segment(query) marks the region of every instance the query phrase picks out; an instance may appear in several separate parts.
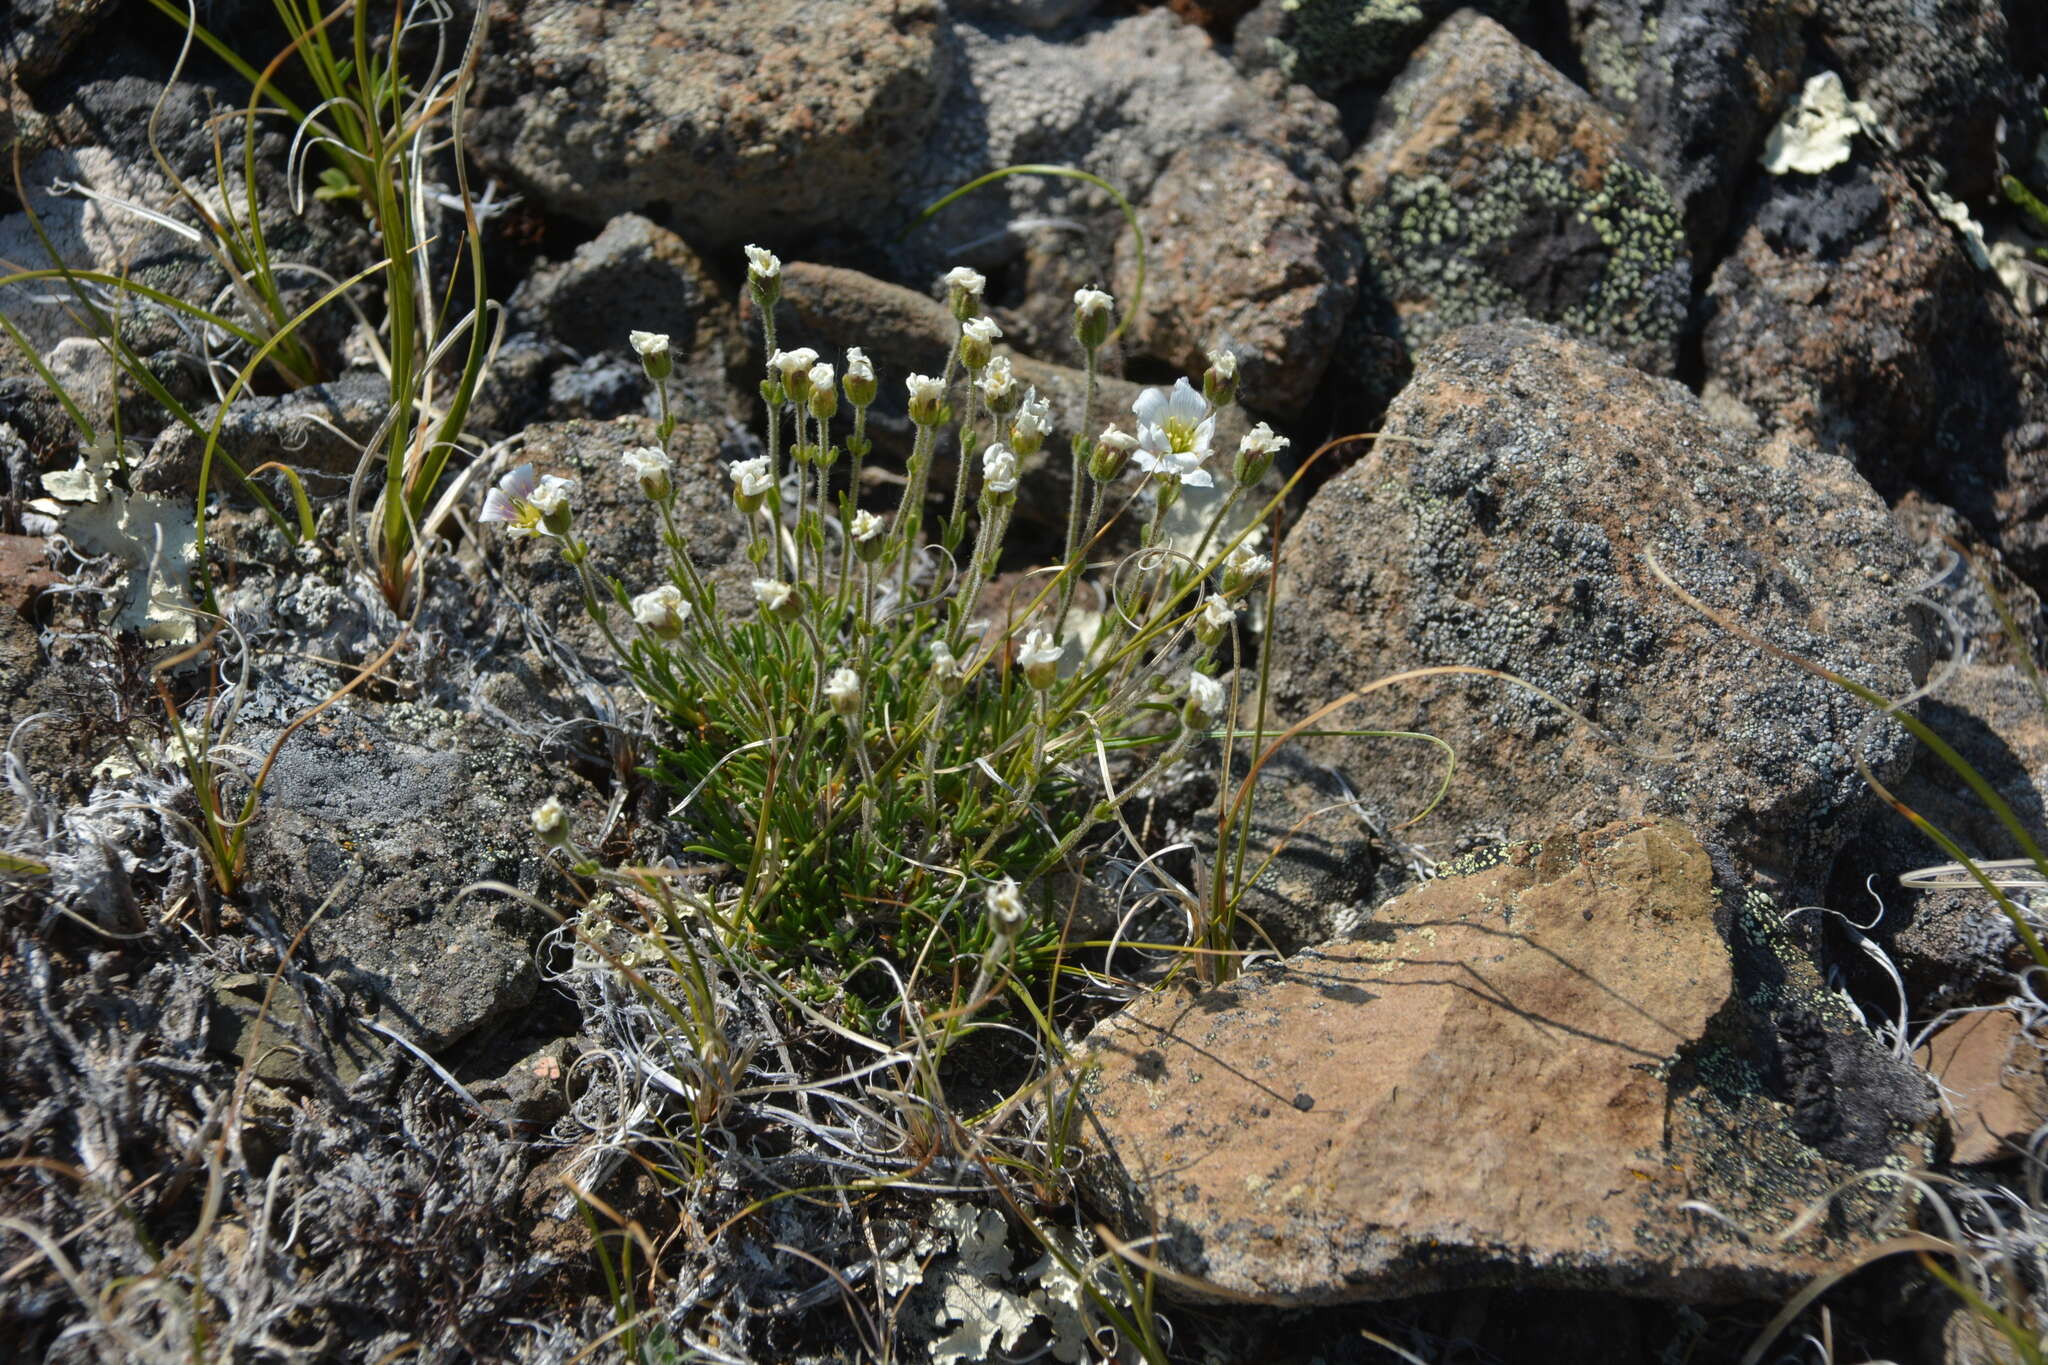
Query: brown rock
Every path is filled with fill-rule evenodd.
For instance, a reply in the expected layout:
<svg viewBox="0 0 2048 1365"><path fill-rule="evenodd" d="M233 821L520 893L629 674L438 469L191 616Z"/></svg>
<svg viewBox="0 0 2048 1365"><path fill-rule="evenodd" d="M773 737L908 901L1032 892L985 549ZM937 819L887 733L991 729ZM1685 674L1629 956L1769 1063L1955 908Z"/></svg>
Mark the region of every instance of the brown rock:
<svg viewBox="0 0 2048 1365"><path fill-rule="evenodd" d="M1954 507L1996 544L2014 570L2038 586L2048 581L2048 357L2040 320L2020 317L1992 277L1976 270L1952 232L1900 171L1853 165L1824 177L1768 177L1733 251L1714 275L1702 348L1710 388L1740 401L1768 431L1850 457L1880 491L1894 500L1916 487Z"/></svg>
<svg viewBox="0 0 2048 1365"><path fill-rule="evenodd" d="M547 1L498 7L474 133L479 156L499 163L551 209L592 221L661 204L672 224L698 241L729 244L839 224L888 199L895 184L889 168L922 139L944 85L943 8L926 0L759 0L743 5L695 0L624 6Z"/></svg>
<svg viewBox="0 0 2048 1365"><path fill-rule="evenodd" d="M1320 489L1284 545L1275 633L1274 697L1289 720L1378 679L1424 665L1496 668L1547 690L1609 733L1602 735L1506 682L1441 677L1404 683L1345 709L1328 724L1431 733L1456 748L1458 767L1442 804L1406 836L1445 852L1475 831L1518 838L1650 811L1680 812L1694 827L1731 842L1756 869L1810 887L1870 799L1849 752L1855 745L1881 776L1896 778L1911 749L1902 729L1872 723L1865 705L1700 618L1649 573L1651 553L1679 583L1784 648L1837 667L1889 696L1909 691L1925 649L1901 602L1913 561L1881 503L1845 461L1779 443L1756 446L1709 424L1692 395L1549 327L1519 323L1463 329L1429 351L1384 424L1394 439ZM1397 826L1425 807L1444 776L1438 751L1419 742L1352 738L1309 741L1308 754L1342 772L1370 809Z"/></svg>
<svg viewBox="0 0 2048 1365"><path fill-rule="evenodd" d="M1241 401L1256 409L1292 415L1305 406L1319 383L1353 300L1363 245L1343 208L1334 164L1323 177L1305 178L1277 151L1232 137L1218 137L1178 151L1153 189L1145 208L1147 283L1129 333L1133 346L1196 376L1207 366L1206 350L1225 346L1241 359ZM1119 239L1119 295L1133 298L1135 255L1128 235Z"/></svg>
<svg viewBox="0 0 2048 1365"><path fill-rule="evenodd" d="M6 604L25 616L41 592L61 580L48 561L48 543L45 538L0 533L0 587L7 595Z"/></svg>
<svg viewBox="0 0 2048 1365"><path fill-rule="evenodd" d="M1649 373L1671 374L1689 303L1690 273L1680 216L1666 189L1625 142L1615 118L1493 20L1466 10L1446 21L1419 51L1384 100L1374 133L1346 165L1366 251L1358 308L1341 362L1362 390L1350 400L1369 416L1400 388L1413 351L1456 326L1521 316L1561 323L1575 334L1612 348Z"/></svg>
<svg viewBox="0 0 2048 1365"><path fill-rule="evenodd" d="M1475 870L1430 882L1382 908L1369 941L1317 949L1203 995L1168 992L1143 1000L1095 1031L1090 1099L1114 1161L1103 1185L1126 1235L1164 1234L1153 1253L1221 1293L1292 1305L1376 1299L1489 1282L1528 1288L1602 1287L1692 1301L1775 1294L1851 1257L1897 1217L1878 1196L1855 1195L1789 1245L1740 1235L1683 1205L1704 1200L1750 1233L1772 1234L1851 1172L1808 1145L1797 1108L1775 1096L1746 1040L1753 983L1716 926L1727 912L1709 857L1685 830L1669 822L1639 821L1514 849ZM1847 1046L1874 1049L1840 1019L1823 1026ZM1786 956L1787 992L1818 984Z"/></svg>
<svg viewBox="0 0 2048 1365"><path fill-rule="evenodd" d="M2048 1119L2048 1076L2043 1069L2044 1043L2013 1010L1970 1012L1942 1027L1915 1052L1916 1059L1941 1086L1951 1117L1954 1163L1966 1165L2007 1159L2024 1150L2032 1133Z"/></svg>

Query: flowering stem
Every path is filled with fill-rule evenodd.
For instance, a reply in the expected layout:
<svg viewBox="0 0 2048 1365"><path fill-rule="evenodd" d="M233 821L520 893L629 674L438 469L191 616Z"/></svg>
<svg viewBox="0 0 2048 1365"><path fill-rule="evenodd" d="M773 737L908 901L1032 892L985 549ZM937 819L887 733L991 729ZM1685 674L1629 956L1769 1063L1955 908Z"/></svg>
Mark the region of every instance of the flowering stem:
<svg viewBox="0 0 2048 1365"><path fill-rule="evenodd" d="M1063 562L1070 563L1074 560L1079 545L1083 543L1081 533L1081 513L1084 478L1084 439L1092 424L1092 414L1096 396L1097 378L1096 351L1091 347L1086 349L1084 399L1079 434L1070 442L1072 454L1069 516ZM1064 601L1059 616L1064 620L1065 608ZM1070 589L1065 596L1071 598Z"/></svg>

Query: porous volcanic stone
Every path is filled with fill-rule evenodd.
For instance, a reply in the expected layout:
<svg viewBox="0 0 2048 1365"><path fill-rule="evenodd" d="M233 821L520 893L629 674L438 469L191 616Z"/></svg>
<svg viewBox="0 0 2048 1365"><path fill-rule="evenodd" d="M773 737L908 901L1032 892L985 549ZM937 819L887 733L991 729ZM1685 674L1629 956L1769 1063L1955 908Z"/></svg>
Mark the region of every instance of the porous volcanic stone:
<svg viewBox="0 0 2048 1365"><path fill-rule="evenodd" d="M542 890L542 851L529 824L531 811L551 794L573 807L587 786L573 774L549 769L532 741L499 733L428 708L359 706L347 699L291 734L273 764L250 840L250 902L275 916L288 934L307 929L301 962L420 1046L439 1050L527 1005L539 985L532 950L553 921L543 912L495 891L462 897L463 889L484 880L505 883L532 895ZM273 736L251 736L243 741L265 749Z"/></svg>
<svg viewBox="0 0 2048 1365"><path fill-rule="evenodd" d="M1671 374L1689 303L1690 270L1679 212L1665 187L1624 142L1622 130L1610 114L1494 21L1465 10L1438 29L1386 96L1373 134L1348 163L1349 188L1366 248L1358 308L1338 363L1358 391L1342 396L1369 419L1400 388L1414 350L1459 324L1518 316L1551 321L1618 351L1643 370Z"/></svg>
<svg viewBox="0 0 2048 1365"><path fill-rule="evenodd" d="M1457 773L1437 810L1406 835L1443 853L1475 832L1517 838L1649 811L1679 812L1765 873L1809 889L1872 800L1855 767L1852 745L1881 777L1895 778L1910 757L1910 742L1897 724L1873 722L1862 703L1701 618L1654 578L1644 558L1652 552L1678 583L1779 646L1840 669L1890 697L1910 691L1926 647L1904 605L1914 561L1881 503L1846 461L1779 442L1756 445L1713 426L1683 387L1649 377L1554 327L1514 322L1462 329L1424 354L1372 454L1319 490L1284 545L1274 635L1274 697L1288 719L1401 670L1437 665L1490 667L1547 690L1609 733L1602 736L1521 688L1493 679L1434 677L1386 688L1324 723L1431 733L1457 749ZM1444 762L1433 746L1410 741L1334 738L1307 741L1310 755L1339 769L1372 810L1396 825L1423 809L1441 782Z"/></svg>
<svg viewBox="0 0 2048 1365"><path fill-rule="evenodd" d="M1240 401L1254 409L1279 414L1297 414L1315 392L1354 299L1363 246L1350 215L1344 211L1335 158L1314 156L1319 173L1305 178L1278 151L1222 136L1176 152L1145 204L1148 279L1128 334L1137 350L1199 376L1210 348L1226 347L1240 357ZM1135 254L1129 236L1119 238L1120 293L1135 297Z"/></svg>
<svg viewBox="0 0 2048 1365"><path fill-rule="evenodd" d="M1886 497L1897 498L1916 487L1957 509L1997 546L2014 570L2036 585L2048 581L2048 344L2041 320L2020 317L1993 277L1976 269L1953 233L1901 171L1853 162L1823 176L1764 177L1734 248L1713 277L1702 349L1712 390L1740 400L1764 429L1849 456Z"/></svg>
<svg viewBox="0 0 2048 1365"><path fill-rule="evenodd" d="M485 62L473 143L480 157L501 167L551 209L598 223L624 211L651 211L698 242L730 244L841 223L890 198L897 163L925 134L947 79L939 36L945 10L930 0L751 0L743 5L696 0L635 4L542 0L504 8L492 32L494 57Z"/></svg>
<svg viewBox="0 0 2048 1365"><path fill-rule="evenodd" d="M1568 0L1571 32L1589 91L1623 122L1630 142L1670 190L1683 215L1694 260L1715 255L1741 180L1749 174L1772 125L1799 91L1806 51L1802 22L1811 14L1808 0Z"/></svg>
<svg viewBox="0 0 2048 1365"><path fill-rule="evenodd" d="M1249 69L1272 67L1323 92L1333 93L1346 87L1369 87L1394 75L1434 27L1460 7L1460 0L1265 0L1234 30L1237 61ZM1527 9L1526 0L1486 0L1477 7L1505 22L1516 22Z"/></svg>
<svg viewBox="0 0 2048 1365"><path fill-rule="evenodd" d="M621 461L626 448L655 444L657 425L651 418L631 417L605 422L583 420L543 424L528 430L520 458L539 472L575 480L576 533L591 549L590 565L601 581L617 576L634 595L667 581L669 559L663 544L660 516ZM744 557L744 522L731 500L730 462L756 453L748 446L729 444L728 431L709 423L680 422L669 444L678 498L673 513L692 560L726 609L752 610L751 567ZM559 544L541 535L517 539L486 528L487 544L500 552L509 594L540 631L568 643L590 675L613 681L620 677L611 648L584 608L581 582L575 570L563 561ZM612 606L612 628L630 640L630 618Z"/></svg>
<svg viewBox="0 0 2048 1365"><path fill-rule="evenodd" d="M1402 895L1376 913L1370 940L1312 950L1208 992L1168 991L1145 999L1096 1028L1088 1049L1099 1069L1084 1088L1099 1124L1097 1193L1127 1236L1161 1234L1152 1252L1199 1284L1163 1279L1166 1290L1298 1305L1376 1299L1489 1283L1528 1288L1606 1288L1689 1301L1779 1295L1886 1234L1899 1213L1882 1194L1861 1189L1787 1245L1769 1238L1873 1156L1919 1160L1933 1107L1923 1077L1885 1055L1825 993L1796 949L1768 947L1780 921L1720 880L1706 850L1675 822L1637 821L1515 848ZM1860 1133L1846 1145L1811 1122L1831 1107ZM1751 1237L1683 1207L1691 1199L1711 1204Z"/></svg>

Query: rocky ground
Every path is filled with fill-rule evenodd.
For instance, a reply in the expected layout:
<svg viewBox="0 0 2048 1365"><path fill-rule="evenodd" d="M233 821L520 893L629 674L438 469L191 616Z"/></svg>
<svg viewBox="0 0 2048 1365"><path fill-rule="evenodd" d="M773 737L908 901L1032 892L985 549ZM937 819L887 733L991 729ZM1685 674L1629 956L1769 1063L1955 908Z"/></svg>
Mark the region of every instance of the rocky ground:
<svg viewBox="0 0 2048 1365"><path fill-rule="evenodd" d="M402 620L348 549L359 464L387 406L373 351L343 314L311 332L319 382L250 392L225 417L222 450L301 471L321 533L298 547L216 483L205 556L227 626L198 666L153 597L185 587L201 444L112 363L51 285L1 288L0 618L0 1358L31 1360L567 1360L621 1353L680 1360L1141 1358L1130 1334L1089 1330L1046 1235L1086 1257L1136 1242L1169 1360L1736 1362L1805 1285L1874 1260L1801 1313L1764 1359L1968 1363L2013 1359L1913 1257L1883 1257L1917 1229L2023 1268L1999 1287L2031 1336L2043 1332L2039 1129L2048 1121L2048 1013L2017 933L1976 888L1899 879L1945 857L1873 791L1873 781L1987 859L2021 848L1907 729L1786 658L1794 654L1913 707L2036 832L2048 828L2048 727L2037 679L2048 578L2048 278L2006 178L2048 197L2048 18L2025 0L858 0L534 0L492 7L465 129L504 333L468 424L485 449ZM1332 437L1285 509L1268 699L1287 721L1367 692L1264 770L1258 833L1286 843L1246 903L1267 954L1232 986L1076 1003L1078 1185L1021 1208L969 1166L847 1154L856 1123L803 1085L847 1063L829 1033L742 980L729 987L756 1081L691 1159L648 1072L666 1027L559 928L584 891L534 840L527 813L552 794L620 861L683 861L684 834L640 776L650 723L578 610L577 581L539 546L474 534L482 487L521 459L578 479L601 561L656 556L617 451L652 439L656 408L627 329L665 329L677 352L679 511L708 573L745 578L723 467L758 448L759 320L743 301L745 242L784 258L783 344L865 348L883 371L871 475L886 490L910 443L901 376L940 367L953 336L938 278L977 267L1020 377L1051 398L1060 442L1083 405L1068 299L1099 284L1131 311L1102 390L1113 409L1225 346L1241 357L1241 405L1294 439L1287 472ZM248 84L143 0L21 0L0 22L1 263L103 270L202 301L227 285L170 182L213 174L209 110L243 105ZM233 895L210 880L165 707L217 716L223 756L268 776ZM294 194L289 128L247 149L272 250L340 277L377 259L359 211ZM122 339L169 393L211 415L210 339L144 308ZM91 516L64 498L83 443L47 379L118 430L125 471ZM1203 807L1231 756L1210 752L1155 811L1158 842L1214 850ZM986 171L1023 162L1082 168L1128 196L1144 236L1088 181L1012 176L925 220L920 208ZM1028 549L1056 543L1067 503L1065 458L1028 474L1017 517ZM268 7L223 0L199 11L259 66L283 44ZM633 1250L639 1335L627 1338L592 1229ZM1884 1173L1921 1172L1959 1223Z"/></svg>

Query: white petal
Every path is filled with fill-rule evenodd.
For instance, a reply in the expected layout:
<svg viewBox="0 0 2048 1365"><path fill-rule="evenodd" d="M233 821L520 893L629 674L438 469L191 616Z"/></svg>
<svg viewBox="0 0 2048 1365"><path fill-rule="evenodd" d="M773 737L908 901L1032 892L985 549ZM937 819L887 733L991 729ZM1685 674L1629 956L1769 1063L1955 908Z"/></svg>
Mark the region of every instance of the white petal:
<svg viewBox="0 0 2048 1365"><path fill-rule="evenodd" d="M1141 427L1156 426L1162 422L1168 411L1168 400L1164 391L1156 387L1145 389L1132 404L1132 410L1138 419ZM1141 429L1141 441L1144 436Z"/></svg>

